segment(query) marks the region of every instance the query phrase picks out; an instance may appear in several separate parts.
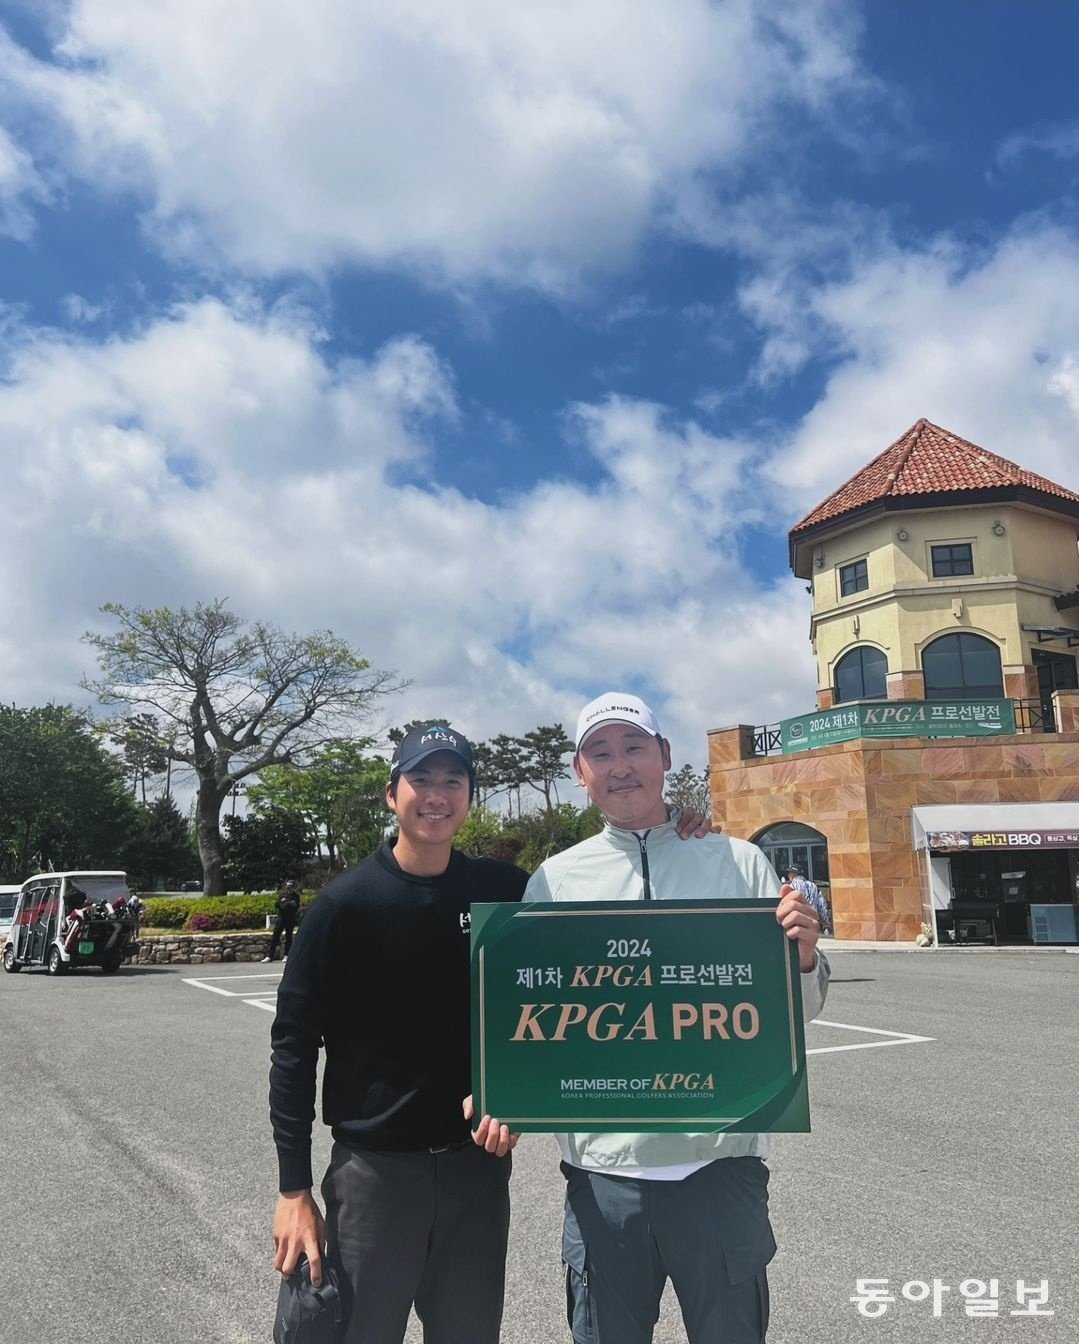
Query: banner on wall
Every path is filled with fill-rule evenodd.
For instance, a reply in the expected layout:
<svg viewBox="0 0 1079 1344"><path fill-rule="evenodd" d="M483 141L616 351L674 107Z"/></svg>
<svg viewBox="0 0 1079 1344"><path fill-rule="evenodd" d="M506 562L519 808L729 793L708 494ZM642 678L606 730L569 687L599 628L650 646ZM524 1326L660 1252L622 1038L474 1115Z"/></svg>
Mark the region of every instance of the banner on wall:
<svg viewBox="0 0 1079 1344"><path fill-rule="evenodd" d="M914 737L984 737L1009 735L1015 732L1014 704L1010 699L953 701L886 701L852 704L780 721L782 753L792 753L854 739L888 739Z"/></svg>

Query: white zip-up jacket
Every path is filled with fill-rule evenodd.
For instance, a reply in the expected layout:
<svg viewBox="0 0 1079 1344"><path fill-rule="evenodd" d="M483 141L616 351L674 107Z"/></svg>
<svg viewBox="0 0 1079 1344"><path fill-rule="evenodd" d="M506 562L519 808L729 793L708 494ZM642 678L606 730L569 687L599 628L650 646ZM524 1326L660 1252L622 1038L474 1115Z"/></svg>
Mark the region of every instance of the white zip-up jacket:
<svg viewBox="0 0 1079 1344"><path fill-rule="evenodd" d="M528 882L523 901L635 901L651 899L778 898L779 882L764 853L751 843L716 834L700 839L680 840L675 829L678 813L669 822L639 833L606 826L602 832L545 861ZM734 1156L767 1157L770 1135L751 1133L704 1132L698 1133L569 1133L556 1135L566 1161L581 1168L607 1170L674 1167ZM830 972L827 960L818 949L816 965L801 976L804 1021L813 1020L823 1008Z"/></svg>

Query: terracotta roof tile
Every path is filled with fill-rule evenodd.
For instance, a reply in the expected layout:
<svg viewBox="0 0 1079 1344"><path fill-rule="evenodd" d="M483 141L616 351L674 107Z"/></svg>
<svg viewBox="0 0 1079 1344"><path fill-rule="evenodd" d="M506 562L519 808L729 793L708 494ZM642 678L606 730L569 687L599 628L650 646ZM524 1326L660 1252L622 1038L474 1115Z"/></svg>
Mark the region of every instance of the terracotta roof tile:
<svg viewBox="0 0 1079 1344"><path fill-rule="evenodd" d="M969 491L1021 485L1048 495L1079 503L1078 494L982 448L922 418L791 529L791 535L887 497Z"/></svg>

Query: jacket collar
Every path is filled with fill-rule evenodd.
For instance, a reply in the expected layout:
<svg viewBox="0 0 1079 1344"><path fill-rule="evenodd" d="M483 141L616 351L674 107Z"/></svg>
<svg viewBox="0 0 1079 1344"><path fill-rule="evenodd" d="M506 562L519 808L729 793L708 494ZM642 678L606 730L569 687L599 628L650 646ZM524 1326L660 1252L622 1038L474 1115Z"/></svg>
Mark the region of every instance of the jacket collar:
<svg viewBox="0 0 1079 1344"><path fill-rule="evenodd" d="M639 853L641 840L647 835L647 844L650 849L677 839L676 826L682 814L681 808L669 807L670 817L668 821L649 828L638 830L630 830L614 827L607 823L602 834L612 846L630 853Z"/></svg>

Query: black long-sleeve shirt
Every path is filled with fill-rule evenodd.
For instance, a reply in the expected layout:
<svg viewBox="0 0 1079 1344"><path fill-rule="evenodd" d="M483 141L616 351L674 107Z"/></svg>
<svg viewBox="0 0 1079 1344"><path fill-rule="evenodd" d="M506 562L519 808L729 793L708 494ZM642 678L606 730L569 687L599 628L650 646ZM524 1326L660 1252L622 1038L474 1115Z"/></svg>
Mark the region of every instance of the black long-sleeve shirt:
<svg viewBox="0 0 1079 1344"><path fill-rule="evenodd" d="M509 863L470 858L454 850L447 871L435 877L415 876L401 870L388 843L373 855L329 884L312 905L301 924L280 985L272 1034L270 1106L282 1191L311 1187L311 1129L315 1111L316 1073L320 1040L327 1048L322 1097L323 1119L338 1140L356 1147L389 1150L422 1150L467 1140L470 1130L461 1113L461 1101L470 1091L470 905L474 902L520 901L528 875Z"/></svg>

